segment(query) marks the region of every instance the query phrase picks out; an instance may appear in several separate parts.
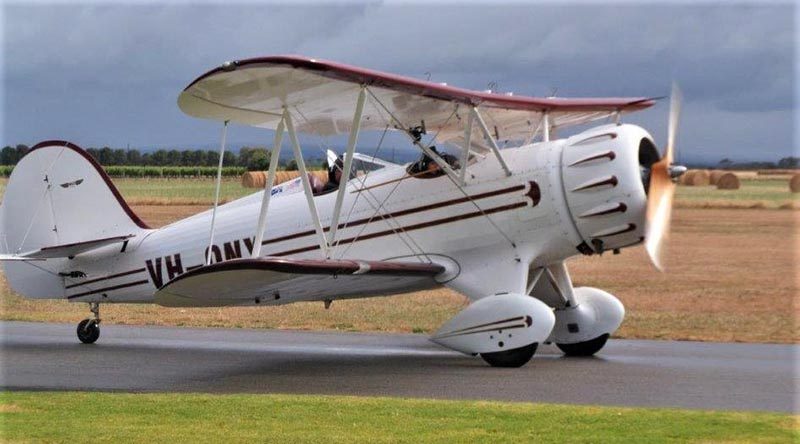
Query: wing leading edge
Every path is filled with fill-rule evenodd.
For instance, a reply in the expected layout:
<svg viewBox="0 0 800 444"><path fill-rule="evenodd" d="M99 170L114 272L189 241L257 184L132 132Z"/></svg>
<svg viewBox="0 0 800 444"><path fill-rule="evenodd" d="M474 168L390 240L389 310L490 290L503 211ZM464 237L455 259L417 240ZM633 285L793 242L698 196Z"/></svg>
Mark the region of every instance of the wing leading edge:
<svg viewBox="0 0 800 444"><path fill-rule="evenodd" d="M340 260L309 260L266 257L255 259L237 259L209 265L187 272L160 288L155 295L156 304L172 307L195 307L265 305L273 305L304 301L342 299L378 295L389 295L439 286L434 277L446 270L443 266L436 264L378 261Z"/></svg>
<svg viewBox="0 0 800 444"><path fill-rule="evenodd" d="M546 111L551 128L573 126L608 117L612 114L639 111L655 104L653 99L639 97L619 98L540 98L475 91L337 63L295 56L275 56L249 59L225 64L202 75L185 88L177 100L181 109L192 116L273 129L278 125L285 107L298 114L297 131L322 135L349 133L352 125L352 116L359 90L363 86L368 87L370 103L365 107L360 130L380 130L396 126L389 115L403 123L403 130L414 127L424 120L429 133L436 133L438 141L455 143L464 137L464 121L471 107L478 107L499 140L527 140L538 128ZM474 129L475 141L481 140L478 131Z"/></svg>

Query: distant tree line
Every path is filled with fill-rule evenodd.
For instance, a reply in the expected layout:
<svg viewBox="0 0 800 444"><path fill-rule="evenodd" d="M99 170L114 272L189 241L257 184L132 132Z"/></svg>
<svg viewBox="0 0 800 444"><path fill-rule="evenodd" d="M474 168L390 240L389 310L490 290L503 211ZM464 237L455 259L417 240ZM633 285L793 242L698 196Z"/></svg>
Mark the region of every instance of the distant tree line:
<svg viewBox="0 0 800 444"><path fill-rule="evenodd" d="M179 150L175 149L167 150L163 149L142 152L137 149L113 149L109 147L101 148L88 148L87 152L103 166L155 166L162 167L171 166L214 167L218 166L219 156L218 151L212 150ZM267 169L270 161L270 153L266 148L258 147L242 147L238 152L226 151L224 155L224 165L230 167L241 167L251 171L262 171ZM20 144L15 146L5 146L0 152L0 165L15 165L29 150L28 145ZM281 169L297 169L297 164L293 159L289 160L281 159L280 163ZM318 168L324 165L324 161L317 159L307 160L308 168Z"/></svg>
<svg viewBox="0 0 800 444"><path fill-rule="evenodd" d="M745 170L780 169L793 169L800 168L800 157L789 156L782 158L777 162L752 161L750 162L736 162L726 158L722 159L716 166L721 169Z"/></svg>

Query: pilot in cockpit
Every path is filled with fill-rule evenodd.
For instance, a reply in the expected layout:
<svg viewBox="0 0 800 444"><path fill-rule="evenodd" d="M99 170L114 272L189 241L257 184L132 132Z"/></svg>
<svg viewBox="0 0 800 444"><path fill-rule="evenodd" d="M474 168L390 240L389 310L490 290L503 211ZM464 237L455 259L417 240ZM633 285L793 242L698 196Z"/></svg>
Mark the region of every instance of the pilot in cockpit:
<svg viewBox="0 0 800 444"><path fill-rule="evenodd" d="M434 178L445 174L445 172L436 160L424 153L423 153L420 159L409 166L408 174L421 178ZM445 161L452 169L459 169L459 162L455 156L447 153L442 153L440 154L435 146L431 146L430 149Z"/></svg>
<svg viewBox="0 0 800 444"><path fill-rule="evenodd" d="M340 155L334 163L328 170L328 182L324 186L320 194L322 194L338 189L343 175L343 161Z"/></svg>

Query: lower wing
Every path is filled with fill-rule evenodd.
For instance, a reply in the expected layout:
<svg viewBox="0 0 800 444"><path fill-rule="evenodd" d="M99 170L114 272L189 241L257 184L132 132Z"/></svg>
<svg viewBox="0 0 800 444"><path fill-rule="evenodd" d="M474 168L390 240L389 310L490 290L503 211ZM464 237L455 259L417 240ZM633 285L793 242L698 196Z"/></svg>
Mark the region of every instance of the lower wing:
<svg viewBox="0 0 800 444"><path fill-rule="evenodd" d="M308 260L266 257L255 259L237 259L204 266L185 273L162 287L155 293L155 302L162 306L181 307L241 306L263 304L281 304L302 301L341 299L395 294L438 286L435 276L445 271L442 265L404 262L345 260Z"/></svg>

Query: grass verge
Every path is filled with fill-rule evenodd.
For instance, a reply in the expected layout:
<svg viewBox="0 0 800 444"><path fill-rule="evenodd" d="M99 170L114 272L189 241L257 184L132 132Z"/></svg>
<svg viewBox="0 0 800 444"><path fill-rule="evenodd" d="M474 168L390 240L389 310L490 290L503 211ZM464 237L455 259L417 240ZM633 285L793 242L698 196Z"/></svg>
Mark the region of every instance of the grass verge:
<svg viewBox="0 0 800 444"><path fill-rule="evenodd" d="M81 442L90 437L92 442L366 442L676 442L798 442L797 416L771 413L703 411L675 409L630 408L473 401L452 401L321 396L173 394L134 394L86 392L5 392L0 395L0 412L4 442Z"/></svg>

